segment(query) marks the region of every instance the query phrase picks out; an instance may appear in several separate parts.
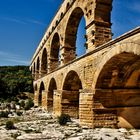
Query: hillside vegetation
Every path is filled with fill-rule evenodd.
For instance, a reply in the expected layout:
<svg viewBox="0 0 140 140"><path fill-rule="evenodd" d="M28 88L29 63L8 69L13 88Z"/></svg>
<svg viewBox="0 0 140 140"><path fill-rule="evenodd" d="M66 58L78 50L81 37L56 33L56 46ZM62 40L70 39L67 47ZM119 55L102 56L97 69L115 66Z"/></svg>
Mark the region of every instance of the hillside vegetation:
<svg viewBox="0 0 140 140"><path fill-rule="evenodd" d="M10 99L15 97L16 96L20 94L18 93L27 92L33 92L33 85L32 87L33 80L31 74L30 70L29 72L29 67L27 66L0 66L0 99L6 99L10 98Z"/></svg>

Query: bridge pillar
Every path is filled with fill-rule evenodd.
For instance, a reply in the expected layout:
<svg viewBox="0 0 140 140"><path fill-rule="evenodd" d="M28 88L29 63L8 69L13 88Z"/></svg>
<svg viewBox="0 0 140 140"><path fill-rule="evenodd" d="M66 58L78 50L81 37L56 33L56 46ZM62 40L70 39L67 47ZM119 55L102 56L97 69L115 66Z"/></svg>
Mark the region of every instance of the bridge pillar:
<svg viewBox="0 0 140 140"><path fill-rule="evenodd" d="M62 56L61 61L61 65L65 64L76 58L76 52L75 54L76 51L74 47L67 46L63 46L61 49L61 58Z"/></svg>
<svg viewBox="0 0 140 140"><path fill-rule="evenodd" d="M79 118L79 91L74 91L60 90L56 90L54 91L54 95L53 100L54 98L53 107L54 115L56 116L60 116L62 114L67 114L74 118Z"/></svg>
<svg viewBox="0 0 140 140"><path fill-rule="evenodd" d="M80 124L81 126L85 126L89 128L93 128L93 95L94 95L92 91L84 90L80 90L80 97L79 110L79 114Z"/></svg>
<svg viewBox="0 0 140 140"><path fill-rule="evenodd" d="M34 94L34 106L38 106L38 101L39 95L38 91L35 91Z"/></svg>
<svg viewBox="0 0 140 140"><path fill-rule="evenodd" d="M46 108L48 112L53 112L53 102L54 98L53 100L54 95L51 96L53 97L49 97L49 93L52 91L47 91L46 94L47 92L46 97Z"/></svg>
<svg viewBox="0 0 140 140"><path fill-rule="evenodd" d="M79 118L79 91L73 91L63 90L62 93L62 100L61 104L62 110L62 114L67 114L72 117L75 118Z"/></svg>
<svg viewBox="0 0 140 140"><path fill-rule="evenodd" d="M94 21L90 23L89 26L86 27L88 41L87 39L87 52L89 52L93 50L97 47L111 40L112 39L111 24L112 23L106 22L108 23L104 22L98 21Z"/></svg>
<svg viewBox="0 0 140 140"><path fill-rule="evenodd" d="M35 72L35 80L39 79L39 71L37 69Z"/></svg>
<svg viewBox="0 0 140 140"><path fill-rule="evenodd" d="M93 107L94 113L94 126L97 127L100 125L100 127L116 127L135 128L140 128L140 119L139 121L140 115L140 111L139 113L140 107L140 97L139 92L140 94L140 89L129 89L131 88L125 89L126 88L122 89L97 89L94 98L94 109Z"/></svg>
<svg viewBox="0 0 140 140"><path fill-rule="evenodd" d="M42 90L42 107L46 109L47 109L47 91L46 90Z"/></svg>
<svg viewBox="0 0 140 140"><path fill-rule="evenodd" d="M61 103L62 95L62 91L60 90L54 90L53 101L53 113L55 117L56 115L56 117L61 115Z"/></svg>
<svg viewBox="0 0 140 140"><path fill-rule="evenodd" d="M49 71L45 70L41 70L40 73L41 77L44 77L47 73Z"/></svg>
<svg viewBox="0 0 140 140"><path fill-rule="evenodd" d="M81 126L85 126L89 128L104 127L109 127L116 128L117 126L117 110L114 108L112 108L104 107L101 101L97 99L96 94L95 96L97 88L93 90L81 90L80 93L80 99L79 112L80 124ZM104 97L103 99L103 95L100 94L100 97L102 97L102 101L106 99L106 98L111 99L110 97Z"/></svg>

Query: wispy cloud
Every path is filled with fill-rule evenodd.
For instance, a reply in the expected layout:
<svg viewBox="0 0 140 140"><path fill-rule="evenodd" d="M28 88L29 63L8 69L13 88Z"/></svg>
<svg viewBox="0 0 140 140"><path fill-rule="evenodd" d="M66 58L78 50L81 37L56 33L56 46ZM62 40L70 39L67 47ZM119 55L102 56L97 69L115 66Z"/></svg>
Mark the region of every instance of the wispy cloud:
<svg viewBox="0 0 140 140"><path fill-rule="evenodd" d="M7 17L4 17L0 19L4 20L17 23L24 24L28 24L26 22L19 19Z"/></svg>
<svg viewBox="0 0 140 140"><path fill-rule="evenodd" d="M46 26L46 24L37 20L31 19L29 19L26 21L34 24L43 25L41 26Z"/></svg>
<svg viewBox="0 0 140 140"><path fill-rule="evenodd" d="M1 17L0 19L3 20L10 22L12 22L22 24L29 24L29 23L43 26L46 26L46 24L38 20L32 19L25 19L27 18L23 19L16 18L10 17Z"/></svg>
<svg viewBox="0 0 140 140"><path fill-rule="evenodd" d="M29 61L23 60L11 59L6 59L7 61L12 62L18 63L19 65L23 64L24 65L29 65Z"/></svg>
<svg viewBox="0 0 140 140"><path fill-rule="evenodd" d="M0 58L1 60L9 63L10 62L15 62L16 64L20 64L29 65L30 61L29 60L25 60L22 56L8 52L0 51Z"/></svg>

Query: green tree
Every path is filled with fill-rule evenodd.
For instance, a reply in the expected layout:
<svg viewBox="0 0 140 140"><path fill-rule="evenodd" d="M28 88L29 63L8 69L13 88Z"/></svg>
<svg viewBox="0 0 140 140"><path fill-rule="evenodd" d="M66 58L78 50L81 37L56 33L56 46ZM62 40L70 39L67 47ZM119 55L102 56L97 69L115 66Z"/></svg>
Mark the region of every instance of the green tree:
<svg viewBox="0 0 140 140"><path fill-rule="evenodd" d="M33 92L33 87L32 85L33 81L31 73L28 66L3 66L1 67L0 68L0 98L7 98L9 97L18 95L21 92Z"/></svg>

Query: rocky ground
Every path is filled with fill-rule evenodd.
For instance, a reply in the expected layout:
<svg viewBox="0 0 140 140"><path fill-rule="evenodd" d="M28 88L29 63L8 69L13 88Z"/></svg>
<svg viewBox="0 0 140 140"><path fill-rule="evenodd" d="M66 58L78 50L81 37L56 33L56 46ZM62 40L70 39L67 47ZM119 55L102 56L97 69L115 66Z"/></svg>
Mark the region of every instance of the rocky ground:
<svg viewBox="0 0 140 140"><path fill-rule="evenodd" d="M35 108L33 109L25 112L23 116L17 117L13 119L15 123L15 129L9 130L6 129L3 121L1 118L0 133L0 140L15 140L13 139L22 140L71 140L140 140L140 130L130 129L128 130L123 128L119 129L100 128L92 129L81 128L78 123L78 120L72 120L72 122L68 122L66 126L60 126L56 119L52 117L52 115L47 113L43 110L40 108Z"/></svg>

